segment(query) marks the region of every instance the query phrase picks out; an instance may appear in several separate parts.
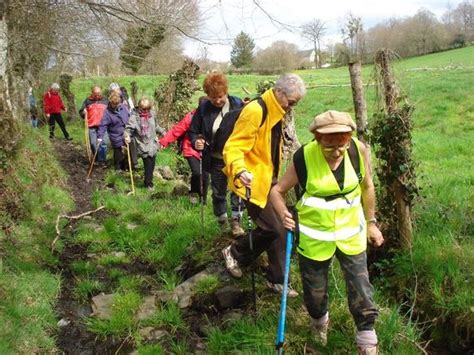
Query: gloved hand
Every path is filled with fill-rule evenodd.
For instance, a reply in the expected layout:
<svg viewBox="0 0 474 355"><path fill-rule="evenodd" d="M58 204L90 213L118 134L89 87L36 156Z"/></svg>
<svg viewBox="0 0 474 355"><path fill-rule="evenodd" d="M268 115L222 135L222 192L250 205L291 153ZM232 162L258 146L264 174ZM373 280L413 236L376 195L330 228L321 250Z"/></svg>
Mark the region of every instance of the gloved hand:
<svg viewBox="0 0 474 355"><path fill-rule="evenodd" d="M100 145L103 141L103 139L102 138L98 138L97 141L97 145Z"/></svg>
<svg viewBox="0 0 474 355"><path fill-rule="evenodd" d="M130 144L131 140L130 136L128 134L124 134L124 140L126 144Z"/></svg>

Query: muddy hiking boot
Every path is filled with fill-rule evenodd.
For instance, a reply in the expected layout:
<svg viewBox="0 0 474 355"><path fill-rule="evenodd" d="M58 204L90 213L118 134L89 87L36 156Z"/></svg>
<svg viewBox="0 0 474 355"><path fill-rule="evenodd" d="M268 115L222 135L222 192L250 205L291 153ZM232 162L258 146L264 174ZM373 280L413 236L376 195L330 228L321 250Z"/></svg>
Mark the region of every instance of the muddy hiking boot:
<svg viewBox="0 0 474 355"><path fill-rule="evenodd" d="M370 347L358 347L358 353L361 355L377 355L379 354L378 350L378 346L374 346Z"/></svg>
<svg viewBox="0 0 474 355"><path fill-rule="evenodd" d="M241 227L240 222L240 218L238 217L233 217L230 224L231 226L232 236L235 238L237 238L245 234L245 232L243 228Z"/></svg>
<svg viewBox="0 0 474 355"><path fill-rule="evenodd" d="M329 323L329 318L327 314L319 319L317 319L311 318L311 327L315 340L321 344L321 345L326 346L327 342L327 338Z"/></svg>
<svg viewBox="0 0 474 355"><path fill-rule="evenodd" d="M242 277L242 272L240 268L236 259L232 256L231 251L231 245L229 245L229 246L223 249L222 252L226 266L226 268L230 274L234 277L238 278Z"/></svg>
<svg viewBox="0 0 474 355"><path fill-rule="evenodd" d="M278 284L267 281L266 283L267 287L267 288L276 293L282 294L283 290L283 284ZM299 295L297 291L293 290L289 285L288 287L288 291L287 295L288 297L293 298L297 297Z"/></svg>
<svg viewBox="0 0 474 355"><path fill-rule="evenodd" d="M228 221L227 214L223 214L219 216L218 215L217 221L221 229L221 231L225 231L226 230L228 225Z"/></svg>

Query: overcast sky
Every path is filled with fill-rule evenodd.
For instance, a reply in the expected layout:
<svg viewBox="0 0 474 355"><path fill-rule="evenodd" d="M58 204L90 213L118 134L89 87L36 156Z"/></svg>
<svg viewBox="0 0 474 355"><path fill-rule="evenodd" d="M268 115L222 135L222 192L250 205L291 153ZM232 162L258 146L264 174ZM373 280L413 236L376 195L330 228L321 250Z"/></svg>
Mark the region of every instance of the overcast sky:
<svg viewBox="0 0 474 355"><path fill-rule="evenodd" d="M362 18L366 30L381 21L393 17L404 17L414 15L420 8L426 8L440 18L446 10L455 8L463 0L396 0L392 1L370 0L328 0L324 1L310 0L205 0L201 2L202 24L198 37L207 43L191 40L185 40L185 51L187 55L196 58L206 50L210 59L218 61L229 61L233 38L241 31L248 33L255 41L257 48L267 48L273 41L284 40L297 44L301 49L311 48L310 44L302 40L298 33L298 26L315 18L323 20L327 28L326 35L326 41L336 42L341 40L340 28L344 18L349 12Z"/></svg>

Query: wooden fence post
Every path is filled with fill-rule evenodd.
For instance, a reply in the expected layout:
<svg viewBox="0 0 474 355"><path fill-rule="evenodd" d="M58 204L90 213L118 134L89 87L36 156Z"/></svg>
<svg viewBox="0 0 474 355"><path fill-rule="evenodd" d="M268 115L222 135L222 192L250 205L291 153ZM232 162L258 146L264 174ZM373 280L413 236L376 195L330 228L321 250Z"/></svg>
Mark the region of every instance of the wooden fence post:
<svg viewBox="0 0 474 355"><path fill-rule="evenodd" d="M400 246L403 248L411 248L413 240L413 233L410 202L413 198L409 195L413 192L406 188L410 180L410 171L402 172L397 176L393 176L391 180L390 189L396 207L398 226L398 230L400 238ZM376 56L376 64L379 66L382 79L382 88L385 107L388 116L397 117L401 118L397 123L401 127L406 125L404 120L409 120L410 110L404 110L399 106L400 100L400 93L395 80L390 60L390 52L384 49L379 51ZM411 148L411 139L407 138L398 143L402 146ZM388 161L389 169L393 168L393 164L401 164L401 162L395 162L393 158L392 161ZM392 171L398 170L399 167L395 167ZM409 133L405 137L411 137ZM412 157L406 157L409 161ZM406 149L409 153L411 149ZM388 141L384 144L390 144Z"/></svg>
<svg viewBox="0 0 474 355"><path fill-rule="evenodd" d="M367 137L367 107L366 102L364 96L364 91L362 79L361 74L361 64L360 60L353 62L349 63L349 70L350 76L353 101L354 105L356 122L357 126L357 135L358 139L366 143L368 142Z"/></svg>

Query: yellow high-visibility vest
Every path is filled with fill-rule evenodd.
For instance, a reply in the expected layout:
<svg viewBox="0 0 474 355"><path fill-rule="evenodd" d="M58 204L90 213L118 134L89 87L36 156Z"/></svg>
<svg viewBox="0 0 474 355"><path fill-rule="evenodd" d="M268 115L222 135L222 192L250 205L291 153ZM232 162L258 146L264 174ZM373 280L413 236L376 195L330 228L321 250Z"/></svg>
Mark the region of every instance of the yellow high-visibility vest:
<svg viewBox="0 0 474 355"><path fill-rule="evenodd" d="M366 250L367 242L367 228L362 206L361 189L358 177L351 163L347 149L344 154L344 183L343 190L341 190L324 156L320 145L316 140L304 146L304 161L307 172L307 180L305 188L305 192L296 205L299 216L299 230L300 234L298 248L298 252L308 258L319 261L327 260L333 256L337 248L347 255L356 255ZM354 138L351 144L356 144L359 157L360 173L364 178L365 174L364 165L359 146L360 142Z"/></svg>

